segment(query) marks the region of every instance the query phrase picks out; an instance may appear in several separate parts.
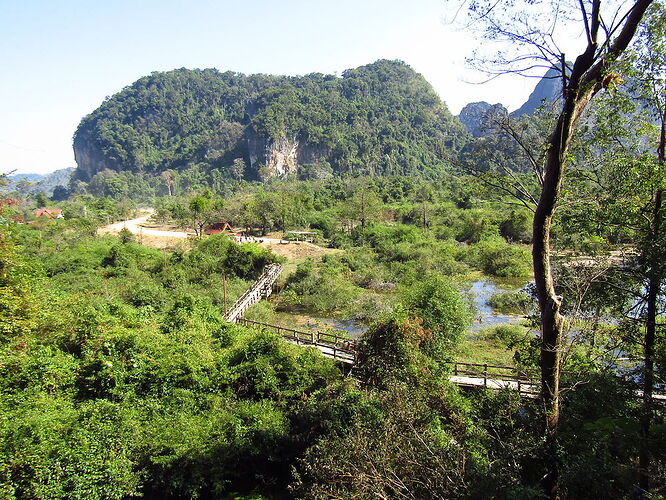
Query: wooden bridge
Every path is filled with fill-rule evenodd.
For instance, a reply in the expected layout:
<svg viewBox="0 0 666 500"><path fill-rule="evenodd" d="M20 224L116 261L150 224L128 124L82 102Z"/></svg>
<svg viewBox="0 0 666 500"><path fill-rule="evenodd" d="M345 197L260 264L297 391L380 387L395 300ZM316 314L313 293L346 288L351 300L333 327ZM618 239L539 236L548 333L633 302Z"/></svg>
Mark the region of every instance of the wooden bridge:
<svg viewBox="0 0 666 500"><path fill-rule="evenodd" d="M449 376L449 380L461 387L484 387L495 390L507 389L517 391L521 396L529 398L539 398L541 388L540 375L536 372L529 373L515 367L511 367L487 364L469 363L456 361L448 363L453 365L453 374ZM666 404L666 390L654 387L652 398L655 403ZM584 383L585 373L562 372L575 376L579 383ZM643 391L637 387L633 392L637 398L643 398Z"/></svg>
<svg viewBox="0 0 666 500"><path fill-rule="evenodd" d="M231 309L225 316L225 320L249 327L272 331L288 341L300 345L314 346L326 357L342 363L352 370L357 364L357 344L354 339L327 332L303 331L246 319L241 316L251 305L271 295L273 285L282 270L281 266L274 264L268 266L257 280L234 304ZM535 372L529 373L515 367L455 361L447 363L453 365L453 373L449 376L449 380L460 387L483 387L495 390L508 390L517 391L521 396L529 398L539 398L541 386L539 374ZM654 389L653 398L655 402L666 404L666 391ZM636 397L642 397L642 391L635 390Z"/></svg>
<svg viewBox="0 0 666 500"><path fill-rule="evenodd" d="M487 364L469 363L456 361L447 363L453 365L453 374L449 376L449 380L461 387L485 387L496 390L507 389L516 391L522 396L530 398L535 398L539 396L541 384L538 376L524 372L514 367Z"/></svg>
<svg viewBox="0 0 666 500"><path fill-rule="evenodd" d="M250 306L258 302L263 298L269 297L272 293L273 285L277 279L282 270L282 266L275 264L271 264L265 267L263 272L250 288L234 303L224 317L228 322L236 323Z"/></svg>
<svg viewBox="0 0 666 500"><path fill-rule="evenodd" d="M522 397L535 399L540 396L541 383L538 372L527 372L515 367L487 364L454 361L445 363L453 365L453 372L449 376L449 380L458 386L467 388L484 387L493 390L509 390L518 392ZM351 370L356 369L357 355L357 344L354 339L326 332L303 331L246 319L240 317L237 322L243 326L275 332L284 339L295 344L316 347L326 357L341 363ZM666 404L666 392L654 389L653 398L656 403ZM642 397L642 392L638 388L634 392L637 397ZM583 379L585 374L580 374Z"/></svg>
<svg viewBox="0 0 666 500"><path fill-rule="evenodd" d="M348 365L354 366L356 363L356 342L352 339L331 333L323 332L307 332L240 318L237 322L244 326L272 331L283 337L287 341L301 345L306 345L313 346L320 350L324 356Z"/></svg>

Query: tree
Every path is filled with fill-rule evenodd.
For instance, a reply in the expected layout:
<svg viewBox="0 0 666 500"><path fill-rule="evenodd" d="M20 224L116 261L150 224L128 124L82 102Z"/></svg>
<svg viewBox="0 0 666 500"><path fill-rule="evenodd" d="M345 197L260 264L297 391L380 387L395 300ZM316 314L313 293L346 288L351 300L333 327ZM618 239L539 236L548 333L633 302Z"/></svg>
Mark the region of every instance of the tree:
<svg viewBox="0 0 666 500"><path fill-rule="evenodd" d="M656 121L658 133L656 144L656 155L650 163L648 182L649 203L645 207L647 214L647 226L640 245L641 263L647 277L645 300L645 333L643 345L644 368L643 373L643 399L641 421L641 442L639 468L641 489L648 491L650 486L650 449L649 445L653 415L653 403L654 363L659 297L663 295L662 287L666 277L666 265L664 261L664 249L666 245L666 237L663 225L664 212L663 196L666 179L664 168L666 164L666 25L664 18L666 11L662 4L655 4L643 28L636 47L637 57L636 81L638 94L648 111Z"/></svg>
<svg viewBox="0 0 666 500"><path fill-rule="evenodd" d="M59 185L54 188L51 198L52 201L62 201L67 199L69 195L69 192L65 186Z"/></svg>
<svg viewBox="0 0 666 500"><path fill-rule="evenodd" d="M36 206L39 208L45 208L48 202L48 199L44 192L40 191L35 195L35 200Z"/></svg>
<svg viewBox="0 0 666 500"><path fill-rule="evenodd" d="M420 204L420 213L421 225L423 229L427 229L430 223L428 219L430 208L430 202L432 202L433 192L432 187L427 184L422 184L415 193L414 197L414 201Z"/></svg>
<svg viewBox="0 0 666 500"><path fill-rule="evenodd" d="M533 265L537 296L541 313L541 391L545 412L545 433L548 461L548 471L542 483L551 499L559 498L559 467L557 439L560 408L560 349L563 341L564 318L561 313L562 297L557 294L550 257L551 249L551 230L554 212L559 200L568 153L579 121L588 104L599 91L608 86L610 66L624 53L632 40L644 15L653 0L636 0L625 7L621 4L616 11L610 1L593 0L574 2L552 0L546 3L551 9L544 9L544 2L526 2L513 9L502 10L495 1L480 1L472 3L469 10L472 18L483 26L486 37L511 43L510 50L482 63L492 62L491 72L527 74L536 67L557 68L562 82L562 104L555 124L549 136L543 171L543 181L533 220ZM555 40L555 30L567 23L566 19L579 21L585 37L585 47L571 66ZM609 18L605 18L602 6L612 11Z"/></svg>
<svg viewBox="0 0 666 500"><path fill-rule="evenodd" d="M439 361L450 358L455 347L459 344L471 322L471 313L461 294L451 282L438 275L432 275L423 278L421 282L409 289L404 299L404 304L408 312L414 317L419 319L422 326L428 334L419 347L428 355Z"/></svg>
<svg viewBox="0 0 666 500"><path fill-rule="evenodd" d="M243 158L237 158L233 160L233 162L230 171L232 177L237 180L242 180L244 176L246 169L246 164Z"/></svg>
<svg viewBox="0 0 666 500"><path fill-rule="evenodd" d="M643 333L639 340L643 356L642 379L643 398L640 425L639 482L643 490L649 490L651 425L653 418L653 388L655 376L655 352L660 302L666 277L663 252L666 242L663 225L663 192L666 176L664 169L664 149L666 145L666 106L664 88L666 81L666 36L664 22L665 8L656 2L651 8L630 53L630 59L615 69L627 82L621 85L618 76L613 90L600 100L590 119L589 136L583 147L586 156L576 155L582 166L575 171L578 183L577 192L586 194L591 201L578 210L586 211L590 220L601 222L596 230L594 235L622 242L631 239L633 250L637 251L637 258L631 258L622 269L622 286L609 281L609 286L631 296L630 305L624 312Z"/></svg>
<svg viewBox="0 0 666 500"><path fill-rule="evenodd" d="M356 182L349 199L346 201L344 210L346 218L359 223L363 231L368 221L377 219L378 214L381 204L381 202L377 195L367 182Z"/></svg>
<svg viewBox="0 0 666 500"><path fill-rule="evenodd" d="M160 176L163 180L164 181L168 191L168 195L171 196L173 195L174 177L173 172L172 172L168 170L164 170L160 175Z"/></svg>
<svg viewBox="0 0 666 500"><path fill-rule="evenodd" d="M196 235L199 237L203 236L205 229L212 220L215 214L213 201L210 196L198 195L190 201L188 206L189 210L188 216Z"/></svg>
<svg viewBox="0 0 666 500"><path fill-rule="evenodd" d="M257 223L261 228L261 234L266 235L267 231L272 225L276 212L275 197L261 189L249 203L248 210L252 224Z"/></svg>
<svg viewBox="0 0 666 500"><path fill-rule="evenodd" d="M466 145L460 158L451 158L451 162L465 172L469 173L496 192L507 194L514 200L507 203L521 205L533 212L537 203L538 193L543 181L543 160L547 150L544 146L544 137L553 120L548 111L541 111L533 115L516 118L511 117L503 107L497 108L493 107L483 115L479 130L484 133Z"/></svg>

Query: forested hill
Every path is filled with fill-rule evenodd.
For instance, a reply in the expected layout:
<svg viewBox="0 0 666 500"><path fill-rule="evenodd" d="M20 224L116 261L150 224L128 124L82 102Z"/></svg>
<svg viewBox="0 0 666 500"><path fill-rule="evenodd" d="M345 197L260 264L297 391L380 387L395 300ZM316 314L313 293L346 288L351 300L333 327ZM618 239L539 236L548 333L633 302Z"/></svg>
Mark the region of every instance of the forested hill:
<svg viewBox="0 0 666 500"><path fill-rule="evenodd" d="M211 171L216 170L224 177L253 179L293 173L302 178L324 178L334 173L371 174L413 174L434 175L446 167L445 152L457 150L466 141L467 132L451 114L427 81L403 62L380 60L372 64L344 71L341 77L316 73L297 77L221 73L214 69L194 70L182 69L146 76L105 101L101 106L81 121L73 139L77 166L75 178L88 182L95 173L105 170L159 173L169 169L180 170L195 166Z"/></svg>

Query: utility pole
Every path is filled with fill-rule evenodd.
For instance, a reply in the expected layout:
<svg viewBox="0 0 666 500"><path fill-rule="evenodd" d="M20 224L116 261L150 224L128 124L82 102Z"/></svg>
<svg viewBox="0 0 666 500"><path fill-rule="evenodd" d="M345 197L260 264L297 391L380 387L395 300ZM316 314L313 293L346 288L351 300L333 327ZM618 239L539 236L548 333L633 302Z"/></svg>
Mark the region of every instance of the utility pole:
<svg viewBox="0 0 666 500"><path fill-rule="evenodd" d="M226 274L223 274L223 295L224 309L224 313L226 317L227 311L227 293L226 278Z"/></svg>

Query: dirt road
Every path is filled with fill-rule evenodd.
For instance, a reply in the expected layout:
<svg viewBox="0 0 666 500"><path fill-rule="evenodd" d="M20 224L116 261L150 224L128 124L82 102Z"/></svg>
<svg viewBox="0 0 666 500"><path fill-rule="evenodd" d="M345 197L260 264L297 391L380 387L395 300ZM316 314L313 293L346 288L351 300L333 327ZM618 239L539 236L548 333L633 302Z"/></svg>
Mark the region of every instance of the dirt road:
<svg viewBox="0 0 666 500"><path fill-rule="evenodd" d="M124 227L133 234L137 236L137 240L142 244L156 248L169 248L186 246L188 237L195 237L195 234L177 230L176 228L154 224L148 221L154 212L154 209L145 209L140 217L111 224L98 229L98 234L118 234ZM314 257L335 251L336 250L321 247L311 243L301 242L288 242L279 238L265 237L258 237L253 241L262 246L268 248L276 254L291 259Z"/></svg>
<svg viewBox="0 0 666 500"><path fill-rule="evenodd" d="M126 229L136 236L138 241L147 246L158 248L168 248L179 247L187 244L187 238L191 236L195 236L194 233L189 233L169 228L167 230L148 221L154 212L154 209L145 209L140 217L115 223L99 228L97 234L118 234L122 229Z"/></svg>

